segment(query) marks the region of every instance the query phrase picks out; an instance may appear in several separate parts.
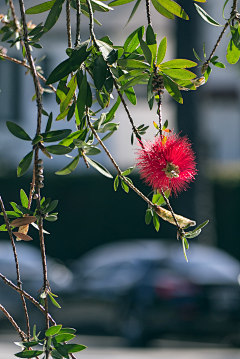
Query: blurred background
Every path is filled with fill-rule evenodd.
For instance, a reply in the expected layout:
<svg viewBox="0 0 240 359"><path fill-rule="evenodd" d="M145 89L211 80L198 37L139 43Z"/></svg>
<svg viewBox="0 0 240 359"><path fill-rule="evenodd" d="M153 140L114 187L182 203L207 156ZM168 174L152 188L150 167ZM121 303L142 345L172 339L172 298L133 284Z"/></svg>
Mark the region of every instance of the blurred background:
<svg viewBox="0 0 240 359"><path fill-rule="evenodd" d="M46 249L58 272L65 273L67 279L64 285L56 277L52 281L63 302L72 310L62 320L69 327L71 322L82 331L92 334L114 332L111 326L106 329L103 324L110 312L110 300L113 306L111 325L115 322L116 335L124 337L129 345L147 344L154 325L146 320L146 314L153 315L157 307L160 314L154 319L164 324L153 336L166 334L179 337L184 322L187 337L195 323L199 322L203 312L207 312L202 332L206 331L210 318L213 323L211 339L237 345L239 330L239 293L238 280L240 253L238 223L240 192L240 97L239 64L229 65L225 59L228 38L224 37L216 53L227 69L214 68L207 84L196 91L183 93L184 105L179 105L166 93L163 97L163 118L176 133L187 134L195 147L199 174L189 190L170 200L175 212L195 220L199 224L208 218L210 222L198 238L191 240L188 266L184 261L180 243L176 242L176 228L162 220L160 231L156 232L152 224L147 226L144 221L146 205L132 190L127 194L120 188L115 194L112 181L102 176L93 169L87 170L83 161L70 176L57 176L53 173L66 165L70 159L54 156L53 160L44 157L45 177L45 187L42 192L45 197L58 200L59 221L52 223L45 223L45 227L51 234L46 237ZM36 103L31 101L34 91L31 76L25 76L25 68L7 61L0 61L0 131L1 135L0 182L1 193L6 209L10 210L9 201L19 202L20 187L28 193L31 180L30 172L17 179L16 169L19 162L30 149L29 143L14 138L7 129L5 121L13 121L25 129L31 136L35 133L36 113ZM180 4L189 15L190 21L165 19L152 8L153 29L158 35L158 43L167 35L168 45L166 60L174 58L185 58L196 61L192 49L203 59L202 45L205 41L207 57L214 47L221 29L207 24L197 14L192 1L182 0ZM144 2L141 4L131 22L124 28L134 3L115 8L111 13L95 13L95 17L103 23L102 27L95 25L95 31L98 38L109 34L115 45L122 45L126 37L142 24L147 25ZM67 37L65 27L65 10L60 19L51 31L41 40L42 50L33 50L37 58L47 54L41 65L47 78L53 68L66 58ZM134 152L137 147L130 144L131 127L121 105L115 119L120 125L119 130L105 143L123 171L134 164ZM146 138L151 140L155 131L152 123L156 118L156 107L150 113L146 99L146 86L136 87L138 103L135 107L129 104L136 125L150 125ZM103 315L89 328L81 322L82 311L76 323L76 308L82 308L95 319L94 308ZM59 110L53 94L43 94L44 109L56 118ZM204 9L220 23L224 23L222 16L222 5L216 6L212 3L203 4ZM130 177L138 188L147 195L150 191L139 179L136 169ZM103 152L96 160L102 163L114 176L116 172ZM82 16L81 41L89 37L88 20ZM46 19L46 13L28 16L27 20L37 24ZM33 250L38 247L37 232L32 228L29 233L35 240L27 245ZM209 273L214 273L207 283L203 281L208 277L202 270L212 263ZM124 253L112 264L106 260L117 252ZM25 0L26 9L40 2L36 0ZM21 59L20 53L11 48L8 55ZM7 234L0 231L0 244L4 247ZM97 252L86 253L103 244L110 245ZM117 247L122 240L126 245L132 243L134 247ZM182 315L175 329L176 312ZM63 123L55 122L52 129L63 127ZM1 2L0 13L6 13L6 6ZM65 128L74 128L73 121L65 124ZM100 258L99 268L94 266L95 258ZM5 289L1 282L0 301ZM83 306L90 303L91 296L93 305L87 309ZM139 257L135 255L126 257L126 253L139 253ZM220 302L216 309L210 303ZM230 5L225 9L225 14L230 13ZM225 332L218 333L218 328L225 328ZM141 257L142 250L150 255ZM226 252L214 252L214 247ZM14 2L18 15L18 1ZM197 273L193 279L190 275L193 271ZM120 317L125 318L125 322L117 321ZM200 329L195 330L195 341ZM149 294L148 298L143 298L142 293ZM73 24L76 16L72 9ZM200 67L195 71L200 77ZM109 288L105 288L103 283L109 283ZM130 278L126 284L122 278ZM165 320L160 309L166 314ZM34 290L29 283L29 291ZM14 275L8 274L13 281ZM138 303L136 309L132 303ZM43 127L46 120L43 116Z"/></svg>

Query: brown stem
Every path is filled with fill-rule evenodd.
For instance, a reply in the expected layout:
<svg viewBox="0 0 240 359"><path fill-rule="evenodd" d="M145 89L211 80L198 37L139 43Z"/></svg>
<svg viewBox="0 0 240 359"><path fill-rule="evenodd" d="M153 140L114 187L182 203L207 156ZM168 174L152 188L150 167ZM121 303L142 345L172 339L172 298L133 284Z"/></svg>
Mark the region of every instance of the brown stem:
<svg viewBox="0 0 240 359"><path fill-rule="evenodd" d="M167 197L166 197L164 192L162 188L161 191L161 193L163 197L165 202L166 202L168 208L171 213L175 223L178 230L178 232L180 236L181 239L184 233L183 229L180 226L171 206L170 202Z"/></svg>
<svg viewBox="0 0 240 359"><path fill-rule="evenodd" d="M80 28L81 12L81 5L80 0L76 0L77 9L76 22L76 32L75 47L80 43Z"/></svg>
<svg viewBox="0 0 240 359"><path fill-rule="evenodd" d="M161 91L158 91L159 100L158 101L158 111L157 111L159 119L159 133L162 138L162 98Z"/></svg>
<svg viewBox="0 0 240 359"><path fill-rule="evenodd" d="M225 25L215 45L209 57L206 61L206 64L208 64L216 51L217 47L218 47L223 36L226 31L228 26L230 25L229 20Z"/></svg>
<svg viewBox="0 0 240 359"><path fill-rule="evenodd" d="M25 298L26 298L30 301L41 311L45 314L46 312L45 308L41 305L40 305L38 301L36 300L26 292L18 287L8 279L1 273L0 274L0 278L9 286L18 292L23 294ZM50 314L48 312L48 317L52 324L55 325L56 325L56 323Z"/></svg>
<svg viewBox="0 0 240 359"><path fill-rule="evenodd" d="M16 322L6 309L0 304L0 310L4 313L7 318L11 323L15 329L18 333L22 341L25 341L26 339L26 335L20 328Z"/></svg>
<svg viewBox="0 0 240 359"><path fill-rule="evenodd" d="M67 0L66 3L66 17L67 29L68 43L68 47L71 48L72 46L71 29L70 12L70 0Z"/></svg>
<svg viewBox="0 0 240 359"><path fill-rule="evenodd" d="M150 1L148 0L146 0L146 9L147 15L148 25L152 25L151 17L150 10Z"/></svg>
<svg viewBox="0 0 240 359"><path fill-rule="evenodd" d="M0 52L0 57L1 57L15 63L20 65L30 70L31 70L31 68L24 60L22 61L16 59L8 56L9 55L6 55ZM45 77L41 74L38 72L37 71L37 76L42 80L43 80L44 84L47 81ZM56 90L53 85L48 85L50 89L51 88L56 94Z"/></svg>
<svg viewBox="0 0 240 359"><path fill-rule="evenodd" d="M138 133L137 127L135 126L134 122L127 105L125 101L121 92L120 91L119 87L115 78L111 70L111 69L106 60L107 68L111 74L112 78L113 78L113 82L119 96L126 112L130 122L132 126L133 131L136 137L139 138L140 136ZM86 0L89 12L90 19L90 23L89 25L91 37L95 47L96 47L99 52L101 52L99 45L97 43L96 36L95 38L94 28L93 13L91 4L90 0Z"/></svg>
<svg viewBox="0 0 240 359"><path fill-rule="evenodd" d="M22 284L20 275L20 271L17 253L15 244L12 232L10 225L1 196L0 197L0 203L2 210L5 222L12 245L15 263L16 268L17 280L18 287L22 290ZM30 328L29 317L27 308L24 296L20 293L21 300L22 302L25 315L26 322L27 328L27 335L29 341L30 339Z"/></svg>
<svg viewBox="0 0 240 359"><path fill-rule="evenodd" d="M9 4L11 9L12 16L13 18L14 24L17 30L19 29L19 25L17 19L14 6L13 3L13 1L11 0L9 0Z"/></svg>

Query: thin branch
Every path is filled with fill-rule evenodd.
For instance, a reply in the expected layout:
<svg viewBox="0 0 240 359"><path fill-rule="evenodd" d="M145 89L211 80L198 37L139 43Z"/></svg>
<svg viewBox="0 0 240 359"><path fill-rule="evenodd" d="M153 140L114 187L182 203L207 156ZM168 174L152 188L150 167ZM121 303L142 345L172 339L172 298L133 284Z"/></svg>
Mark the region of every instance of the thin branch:
<svg viewBox="0 0 240 359"><path fill-rule="evenodd" d="M22 341L25 341L26 339L26 335L21 329L13 318L5 308L0 304L0 310L4 313L7 318L11 323L15 329L18 333Z"/></svg>
<svg viewBox="0 0 240 359"><path fill-rule="evenodd" d="M166 196L163 190L164 189L161 189L161 193L163 197L165 202L166 202L168 208L171 213L178 230L178 231L180 235L181 238L183 234L183 230L180 226L171 206L170 202Z"/></svg>
<svg viewBox="0 0 240 359"><path fill-rule="evenodd" d="M23 294L24 296L25 297L35 305L42 313L46 314L46 312L45 308L41 305L40 305L38 301L33 298L33 297L23 290L18 287L8 279L1 273L0 272L0 277L5 283L16 291ZM48 317L52 324L55 325L56 325L56 323L50 314L48 312Z"/></svg>
<svg viewBox="0 0 240 359"><path fill-rule="evenodd" d="M0 57L1 57L15 63L20 65L28 69L29 70L31 70L31 68L24 60L22 61L16 59L8 56L9 55L3 54L1 51L0 53ZM46 79L43 75L38 72L37 71L37 76L42 80L45 84L47 80ZM56 94L56 90L53 85L48 85L50 89L51 88Z"/></svg>
<svg viewBox="0 0 240 359"><path fill-rule="evenodd" d="M146 9L147 15L148 25L150 25L151 27L152 23L151 19L150 6L150 0L146 0Z"/></svg>
<svg viewBox="0 0 240 359"><path fill-rule="evenodd" d="M159 120L159 133L162 138L162 96L160 91L158 91L158 97L159 95L158 103L158 107L157 112Z"/></svg>
<svg viewBox="0 0 240 359"><path fill-rule="evenodd" d="M20 271L17 253L15 243L10 225L1 196L0 197L0 203L2 210L5 222L8 232L13 250L14 257L16 269L17 279L18 288L22 290L22 284L20 275ZM25 299L22 293L20 293L21 300L22 302L25 315L27 330L27 335L29 341L30 339L30 328L29 317L27 308L26 304Z"/></svg>
<svg viewBox="0 0 240 359"><path fill-rule="evenodd" d="M111 68L108 64L106 60L107 68L111 74L112 78L113 78L113 82L119 96L126 112L130 122L132 126L132 129L136 137L139 138L140 136L138 132L137 128L134 123L133 119L130 113L130 112L121 92L120 91L119 87L115 78L112 72ZM90 22L89 26L90 30L90 34L95 47L96 47L99 52L101 52L101 50L98 44L97 43L96 37L94 31L94 26L93 13L91 4L90 0L86 0L89 11Z"/></svg>
<svg viewBox="0 0 240 359"><path fill-rule="evenodd" d="M37 124L36 135L39 135L41 132L41 127L42 105L42 97L37 73L34 61L33 60L28 42L28 36L27 25L25 15L25 9L24 5L23 0L19 0L20 10L23 29L24 35L24 40L26 51L28 61L30 66L35 88L37 107L38 111L37 118ZM44 239L43 226L43 220L41 214L38 222L39 230L39 236L41 252L42 257L43 275L43 291L46 293L49 291L49 285L47 277L47 271L46 256ZM40 188L38 185L38 181L36 181L36 193L38 194L37 203L38 212L40 213L41 197ZM45 301L45 308L46 312L45 313L46 329L50 328L49 327L48 308L48 298L46 294ZM38 145L35 150L35 155L34 166L35 174L37 169L39 150ZM47 359L48 355L46 355L46 359Z"/></svg>
<svg viewBox="0 0 240 359"><path fill-rule="evenodd" d="M66 17L67 29L68 43L68 47L71 48L72 46L71 29L70 12L70 0L67 0L66 3Z"/></svg>
<svg viewBox="0 0 240 359"><path fill-rule="evenodd" d="M16 30L19 30L19 26L16 15L15 10L13 3L13 1L11 0L9 0L9 6L10 6L13 19L15 27L16 27Z"/></svg>
<svg viewBox="0 0 240 359"><path fill-rule="evenodd" d="M80 43L80 28L81 12L81 5L80 0L76 0L77 9L76 20L76 32L75 47Z"/></svg>
<svg viewBox="0 0 240 359"><path fill-rule="evenodd" d="M219 45L222 38L227 29L230 24L229 20L225 25L215 45L209 57L206 61L205 63L208 64L216 51L216 50Z"/></svg>

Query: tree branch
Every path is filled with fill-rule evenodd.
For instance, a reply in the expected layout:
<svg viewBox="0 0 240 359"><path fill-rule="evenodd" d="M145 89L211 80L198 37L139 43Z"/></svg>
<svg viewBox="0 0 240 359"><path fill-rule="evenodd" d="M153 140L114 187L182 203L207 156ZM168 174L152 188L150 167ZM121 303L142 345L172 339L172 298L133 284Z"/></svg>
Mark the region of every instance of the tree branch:
<svg viewBox="0 0 240 359"><path fill-rule="evenodd" d="M5 308L0 304L0 309L5 315L10 322L18 333L22 341L25 341L26 339L26 335L21 329L13 318Z"/></svg>

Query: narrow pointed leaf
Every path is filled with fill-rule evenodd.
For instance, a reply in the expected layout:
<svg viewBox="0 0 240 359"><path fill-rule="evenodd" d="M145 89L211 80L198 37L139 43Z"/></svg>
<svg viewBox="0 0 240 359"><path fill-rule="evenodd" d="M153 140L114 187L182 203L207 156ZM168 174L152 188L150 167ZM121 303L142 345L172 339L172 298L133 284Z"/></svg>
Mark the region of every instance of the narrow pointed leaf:
<svg viewBox="0 0 240 359"><path fill-rule="evenodd" d="M133 17L137 10L141 2L141 0L137 0L135 4L128 20L125 26L126 27Z"/></svg>
<svg viewBox="0 0 240 359"><path fill-rule="evenodd" d="M61 330L62 326L63 325L56 325L54 326L53 326L46 330L45 335L46 337L47 335L47 337L51 335L52 336L56 334Z"/></svg>
<svg viewBox="0 0 240 359"><path fill-rule="evenodd" d="M48 1L38 5L32 7L28 9L27 9L25 13L28 15L33 14L37 14L47 11L51 9L56 0L51 0L53 1Z"/></svg>
<svg viewBox="0 0 240 359"><path fill-rule="evenodd" d="M57 301L55 300L51 294L52 293L48 293L49 296L51 301L53 304L55 306L60 309L61 307Z"/></svg>
<svg viewBox="0 0 240 359"><path fill-rule="evenodd" d="M151 222L152 218L152 210L151 209L147 209L146 211L145 218L145 222L148 226Z"/></svg>
<svg viewBox="0 0 240 359"><path fill-rule="evenodd" d="M105 176L109 178L113 178L113 177L105 167L96 161L93 160L86 156L87 162L98 171Z"/></svg>
<svg viewBox="0 0 240 359"><path fill-rule="evenodd" d="M67 137L71 132L71 130L69 129L65 129L61 130L58 130L46 132L45 133L41 133L41 135L43 138L44 142L55 142L63 139Z"/></svg>
<svg viewBox="0 0 240 359"><path fill-rule="evenodd" d="M16 137L21 139L24 140L28 141L32 141L32 140L29 136L21 127L14 123L9 121L6 122L9 131Z"/></svg>
<svg viewBox="0 0 240 359"><path fill-rule="evenodd" d="M80 156L78 156L80 155L76 156L72 162L62 169L56 172L55 173L55 174L60 175L65 175L69 174L74 171L77 166L78 165Z"/></svg>
<svg viewBox="0 0 240 359"><path fill-rule="evenodd" d="M44 32L47 32L54 26L58 19L60 15L62 10L62 6L65 0L56 0L53 5L49 13L43 28Z"/></svg>
<svg viewBox="0 0 240 359"><path fill-rule="evenodd" d="M33 157L33 151L32 151L26 155L20 162L17 169L17 176L19 177L25 174L29 167L30 167Z"/></svg>
<svg viewBox="0 0 240 359"><path fill-rule="evenodd" d="M66 349L68 353L73 353L81 351L87 348L85 345L79 344L65 344L64 346Z"/></svg>
<svg viewBox="0 0 240 359"><path fill-rule="evenodd" d="M161 5L160 4L157 0L151 0L153 5L158 12L165 17L170 19L174 19L174 15L170 12L164 7Z"/></svg>
<svg viewBox="0 0 240 359"><path fill-rule="evenodd" d="M20 191L20 198L22 206L26 208L28 207L28 197L24 190L22 188Z"/></svg>
<svg viewBox="0 0 240 359"><path fill-rule="evenodd" d="M70 59L67 59L58 65L51 73L48 78L46 82L46 85L52 84L62 79L71 73L70 63Z"/></svg>
<svg viewBox="0 0 240 359"><path fill-rule="evenodd" d="M197 66L197 63L189 60L183 59L174 59L161 64L161 68L165 68L180 69L189 68Z"/></svg>
<svg viewBox="0 0 240 359"><path fill-rule="evenodd" d="M214 26L221 26L219 27L223 26L215 20L204 10L198 5L196 4L194 4L196 9L198 13L202 18L205 21L210 24Z"/></svg>
<svg viewBox="0 0 240 359"><path fill-rule="evenodd" d="M164 37L161 41L158 48L157 59L157 65L159 65L163 61L166 54L167 46L167 37Z"/></svg>
<svg viewBox="0 0 240 359"><path fill-rule="evenodd" d="M70 103L72 99L76 89L77 85L77 80L76 75L74 75L69 82L67 86L69 89L68 93L65 99L61 104L60 107L60 111L63 112L64 112L67 107Z"/></svg>
<svg viewBox="0 0 240 359"><path fill-rule="evenodd" d="M172 97L178 102L182 104L183 102L183 100L179 88L178 90L178 86L170 79L167 76L163 75L164 85L165 88Z"/></svg>
<svg viewBox="0 0 240 359"><path fill-rule="evenodd" d="M93 75L94 83L97 89L100 90L101 90L106 80L107 68L107 64L102 55L101 55L97 57L94 62Z"/></svg>
<svg viewBox="0 0 240 359"><path fill-rule="evenodd" d="M44 351L30 350L25 350L27 351L23 351L15 354L14 355L20 358L34 358L42 354L43 352Z"/></svg>
<svg viewBox="0 0 240 359"><path fill-rule="evenodd" d="M131 53L136 49L139 44L139 38L142 38L144 33L144 26L141 26L132 33L129 36L126 40L124 44L124 51L127 52Z"/></svg>
<svg viewBox="0 0 240 359"><path fill-rule="evenodd" d="M189 18L185 11L184 11L182 7L175 2L171 0L157 0L159 3L161 5L168 11L173 14L185 20L189 20Z"/></svg>

